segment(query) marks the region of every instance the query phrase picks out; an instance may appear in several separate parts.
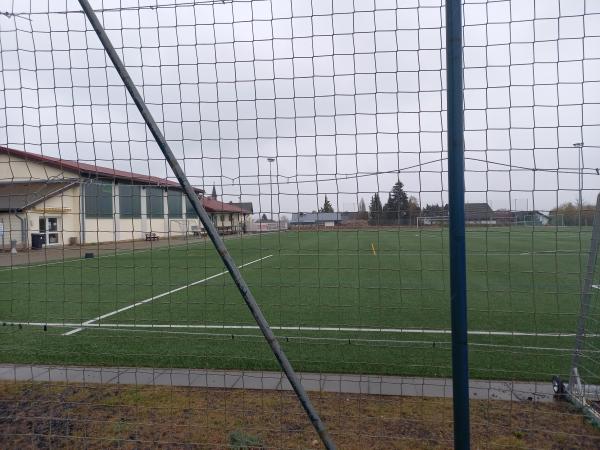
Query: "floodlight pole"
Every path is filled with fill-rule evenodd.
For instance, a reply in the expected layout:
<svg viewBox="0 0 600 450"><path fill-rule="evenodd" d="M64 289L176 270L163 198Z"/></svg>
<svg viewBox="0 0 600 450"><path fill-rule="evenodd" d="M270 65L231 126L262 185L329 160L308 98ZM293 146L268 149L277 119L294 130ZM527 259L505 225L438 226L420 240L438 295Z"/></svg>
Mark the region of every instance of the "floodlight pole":
<svg viewBox="0 0 600 450"><path fill-rule="evenodd" d="M271 221L273 221L273 195L272 174L272 164L275 160L275 158L271 157L270 157L266 159L269 163L269 174L270 194L270 201Z"/></svg>
<svg viewBox="0 0 600 450"><path fill-rule="evenodd" d="M470 446L469 391L468 357L466 259L464 200L464 130L463 85L462 18L462 0L446 0L446 35L447 109L449 218L451 311L453 396L454 426L454 449L459 450L468 450Z"/></svg>
<svg viewBox="0 0 600 450"><path fill-rule="evenodd" d="M87 0L79 0L80 5L101 42L104 48L148 127L192 205L231 276L250 311L297 396L326 449L332 450L336 448L319 416L307 395L299 379L277 340L267 321L224 243L186 176L131 78L92 8Z"/></svg>
<svg viewBox="0 0 600 450"><path fill-rule="evenodd" d="M578 142L573 144L573 148L578 148L578 168L579 198L578 213L578 217L579 227L581 227L581 211L583 206L582 199L582 159L583 159L582 155L582 151L584 144L583 142Z"/></svg>

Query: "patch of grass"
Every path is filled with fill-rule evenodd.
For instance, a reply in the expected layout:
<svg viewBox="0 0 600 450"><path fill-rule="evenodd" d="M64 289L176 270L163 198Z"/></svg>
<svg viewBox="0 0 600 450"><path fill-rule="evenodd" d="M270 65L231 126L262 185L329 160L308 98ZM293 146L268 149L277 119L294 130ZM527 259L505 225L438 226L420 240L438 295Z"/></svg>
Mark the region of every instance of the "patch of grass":
<svg viewBox="0 0 600 450"><path fill-rule="evenodd" d="M59 335L71 328L55 328L0 326L0 362L173 367L198 367L250 369L274 369L278 368L256 329L193 328L199 326L255 326L254 321L228 275L219 275L224 269L212 246L205 243L85 260L0 272L0 322L79 323L160 294L156 299L104 319L105 324L147 326L183 326L192 328L146 328L87 330L68 337ZM272 255L241 270L269 322L276 327L307 327L446 330L450 328L448 237L444 230L387 229L370 231L290 232L232 240L226 242L239 265ZM467 232L469 325L471 330L540 333L551 332L574 333L578 313L580 281L590 237L589 229L522 228L471 229ZM299 370L440 376L450 375L449 336L382 332L278 330L277 334ZM473 377L547 380L554 374L567 374L572 337L471 336L471 365ZM214 278L170 294L162 294L208 277ZM378 252L372 255L371 242Z"/></svg>
<svg viewBox="0 0 600 450"><path fill-rule="evenodd" d="M2 417L0 424L0 448L80 448L97 449L113 447L124 449L147 448L220 448L245 449L277 448L294 449L320 448L318 438L293 393L288 391L262 391L119 385L24 383L0 382ZM311 395L313 402L338 447L348 450L406 448L417 450L452 448L452 399L320 393ZM597 449L600 445L600 431L583 420L580 412L572 412L567 403L545 403L472 400L471 405L472 448L524 448L549 449L559 448ZM157 399L154 402L139 399Z"/></svg>
<svg viewBox="0 0 600 450"><path fill-rule="evenodd" d="M229 448L233 450L260 450L265 449L261 439L257 436L250 435L240 430L235 430L229 434Z"/></svg>

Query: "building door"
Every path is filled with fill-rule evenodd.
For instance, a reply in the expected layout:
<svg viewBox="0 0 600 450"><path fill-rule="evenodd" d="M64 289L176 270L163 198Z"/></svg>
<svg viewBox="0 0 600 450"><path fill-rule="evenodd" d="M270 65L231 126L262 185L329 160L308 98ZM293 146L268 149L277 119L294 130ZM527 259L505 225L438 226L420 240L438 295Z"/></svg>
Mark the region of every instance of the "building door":
<svg viewBox="0 0 600 450"><path fill-rule="evenodd" d="M39 217L39 233L44 235L44 242L46 245L59 244L59 243L58 217Z"/></svg>

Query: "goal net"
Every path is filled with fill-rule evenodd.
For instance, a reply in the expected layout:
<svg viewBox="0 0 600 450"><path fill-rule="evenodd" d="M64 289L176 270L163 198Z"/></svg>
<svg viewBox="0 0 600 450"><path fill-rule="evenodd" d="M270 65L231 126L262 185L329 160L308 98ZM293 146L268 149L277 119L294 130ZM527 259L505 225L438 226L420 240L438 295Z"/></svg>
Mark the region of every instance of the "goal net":
<svg viewBox="0 0 600 450"><path fill-rule="evenodd" d="M449 222L449 216L419 216L416 220L416 224L417 228L436 227L447 227Z"/></svg>

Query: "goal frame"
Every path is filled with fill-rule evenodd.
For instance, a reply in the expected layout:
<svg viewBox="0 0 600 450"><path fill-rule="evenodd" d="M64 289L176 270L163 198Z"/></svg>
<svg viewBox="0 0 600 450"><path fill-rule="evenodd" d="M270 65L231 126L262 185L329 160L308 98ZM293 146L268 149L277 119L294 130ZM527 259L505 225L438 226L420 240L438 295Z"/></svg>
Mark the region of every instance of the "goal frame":
<svg viewBox="0 0 600 450"><path fill-rule="evenodd" d="M596 275L596 267L600 242L600 195L599 193L596 203L592 232L587 264L580 295L580 305L575 342L572 358L568 384L563 384L558 377L554 377L553 384L555 393L560 395L564 394L569 401L582 410L587 417L596 425L600 427L600 386L588 384L583 377L580 369L586 340L586 326L592 300L592 291L595 287L593 283Z"/></svg>

